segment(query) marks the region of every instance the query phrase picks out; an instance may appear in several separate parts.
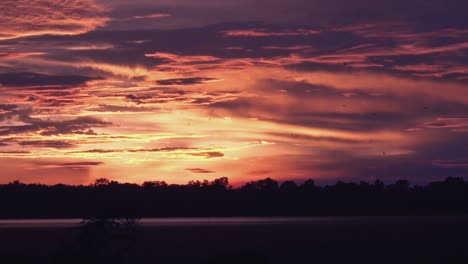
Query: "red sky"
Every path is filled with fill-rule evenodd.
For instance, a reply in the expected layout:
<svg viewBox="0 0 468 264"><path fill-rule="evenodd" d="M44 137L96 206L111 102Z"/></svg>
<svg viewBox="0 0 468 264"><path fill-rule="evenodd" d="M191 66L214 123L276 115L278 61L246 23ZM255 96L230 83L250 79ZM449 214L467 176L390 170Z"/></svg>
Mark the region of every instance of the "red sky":
<svg viewBox="0 0 468 264"><path fill-rule="evenodd" d="M234 184L269 177L279 180L301 180L312 178L319 181L408 179L414 182L425 182L450 176L468 176L468 25L464 12L468 6L462 1L415 0L378 3L374 1L276 0L263 1L231 0L206 1L92 0L2 0L0 6L0 182L9 182L17 179L25 182L85 184L102 177L125 182L160 180L175 183L228 176Z"/></svg>

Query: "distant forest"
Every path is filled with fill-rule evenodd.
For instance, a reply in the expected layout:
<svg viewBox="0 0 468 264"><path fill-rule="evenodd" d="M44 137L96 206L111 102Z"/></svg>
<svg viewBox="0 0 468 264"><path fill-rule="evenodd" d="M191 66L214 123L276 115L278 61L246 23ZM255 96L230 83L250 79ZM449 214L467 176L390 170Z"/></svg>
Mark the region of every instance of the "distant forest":
<svg viewBox="0 0 468 264"><path fill-rule="evenodd" d="M353 183L338 182L333 185L317 186L313 180L308 180L299 185L292 181L280 182L268 179L250 182L238 188L232 188L229 184L228 178L220 178L212 181L192 181L185 185L168 184L162 181L146 182L141 185L99 179L90 185L72 186L60 184L51 186L38 184L24 184L17 181L0 186L0 218L22 219L27 218L64 218L121 217L137 218L150 217L217 217L240 216L312 216L389 215L466 215L468 211L468 183L462 178L448 178L444 181L434 182L424 186L414 186L403 179L387 186L382 181Z"/></svg>

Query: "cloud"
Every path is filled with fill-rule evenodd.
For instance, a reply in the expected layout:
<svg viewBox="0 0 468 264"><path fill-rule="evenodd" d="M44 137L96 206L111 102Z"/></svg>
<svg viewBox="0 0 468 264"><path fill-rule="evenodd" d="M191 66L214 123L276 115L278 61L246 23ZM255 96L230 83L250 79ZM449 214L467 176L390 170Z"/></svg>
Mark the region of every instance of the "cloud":
<svg viewBox="0 0 468 264"><path fill-rule="evenodd" d="M201 152L199 153L191 153L190 155L199 157L210 158L208 159L215 158L219 158L224 157L224 154L220 152Z"/></svg>
<svg viewBox="0 0 468 264"><path fill-rule="evenodd" d="M98 28L80 29L60 28L63 32L0 41L0 138L2 170L7 167L13 176L25 167L31 181L62 182L79 175L81 184L101 175L132 181L144 181L153 175L178 175L170 181L182 182L197 176L174 168L203 169L208 161L210 171L222 171L236 183L266 176L282 179L365 179L407 177L421 182L451 175L466 175L466 167L461 166L468 153L466 136L468 107L466 94L468 43L468 25L462 8L454 9L453 1L408 1L378 2L367 0L339 1L311 0L225 0L197 3L187 0L161 1L139 0L98 0L113 8L108 14L97 10L100 16L113 17L111 23ZM83 158L100 158L107 166L88 166L78 163ZM43 34L33 27L9 34ZM49 158L42 168L26 161ZM6 164L5 157L22 156L14 165ZM51 16L52 25L46 30L56 31L60 23ZM173 14L167 20L159 14ZM68 175L62 179L49 174ZM431 17L437 21L425 20L424 16ZM433 10L430 5L444 8Z"/></svg>
<svg viewBox="0 0 468 264"><path fill-rule="evenodd" d="M248 38L231 37L219 38L219 32L250 26L257 26L265 32L293 32L300 31L301 27L255 23L236 23L206 26L199 28L160 30L139 30L122 32L116 31L98 31L77 36L42 36L34 41L58 41L88 43L95 43L94 46L105 45L112 48L102 50L75 50L70 53L59 55L61 60L79 60L78 66L95 70L102 74L109 73L122 77L141 78L154 75L151 69L167 72L186 73L196 76L202 71L246 69L253 66L273 67L306 64L311 68L330 71L369 70L394 74L401 73L405 66L419 63L441 68L441 71L432 73L415 72L412 77L427 78L446 78L460 80L468 79L468 71L462 59L467 48L468 30L439 27L432 30L426 30L414 24L401 22L393 24L378 21L344 26L337 25L319 28L320 34L302 36ZM195 38L205 39L205 45L193 46L183 45Z"/></svg>
<svg viewBox="0 0 468 264"><path fill-rule="evenodd" d="M189 85L202 84L208 82L218 81L219 80L215 78L201 77L194 77L192 78L180 78L174 79L158 80L155 82L159 85Z"/></svg>
<svg viewBox="0 0 468 264"><path fill-rule="evenodd" d="M27 72L20 72L16 73L6 73L0 74L0 84L4 86L15 87L42 86L73 86L82 85L89 81L98 79L100 78L93 77L74 75L49 75ZM50 87L45 87L48 89Z"/></svg>
<svg viewBox="0 0 468 264"><path fill-rule="evenodd" d="M452 131L459 131L464 132L468 131L468 118L464 117L438 117L435 122L433 122L426 124L426 127L430 128L445 129L452 129Z"/></svg>
<svg viewBox="0 0 468 264"><path fill-rule="evenodd" d="M168 152L187 151L194 151L198 150L196 148L178 147L165 147L163 148L145 149L130 149L125 151L136 153L134 152Z"/></svg>
<svg viewBox="0 0 468 264"><path fill-rule="evenodd" d="M175 158L184 157L198 157L207 159L211 159L224 157L223 153L216 151L209 151L209 148L199 148L177 147L166 147L162 148L150 148L128 149L92 149L80 151L73 151L68 154L115 154L119 153L128 154L139 154L158 153L167 155L167 157L177 157Z"/></svg>
<svg viewBox="0 0 468 264"><path fill-rule="evenodd" d="M280 37L303 36L307 36L320 34L320 30L306 29L299 29L280 31L270 31L263 29L240 29L238 30L227 30L222 32L225 36L232 37Z"/></svg>
<svg viewBox="0 0 468 264"><path fill-rule="evenodd" d="M96 167L105 163L101 162L90 161L74 162L47 162L39 161L41 162L36 162L36 167L39 169L46 169L50 170L63 169L69 170L88 171L92 167Z"/></svg>
<svg viewBox="0 0 468 264"><path fill-rule="evenodd" d="M42 148L50 148L63 149L76 147L78 145L74 142L58 140L21 140L17 142L19 145L27 147Z"/></svg>
<svg viewBox="0 0 468 264"><path fill-rule="evenodd" d="M3 112L0 112L0 116L2 114L6 114L11 112L16 109L17 109L18 106L17 105L9 104L0 104L0 110L5 112L1 113Z"/></svg>
<svg viewBox="0 0 468 264"><path fill-rule="evenodd" d="M161 60L164 62L157 66L157 69L161 71L187 73L196 72L202 69L209 70L210 68L213 69L220 66L218 65L223 62L223 59L221 58L209 55L190 55L186 56L177 54L161 52L154 53L145 54L145 57L150 58Z"/></svg>
<svg viewBox="0 0 468 264"><path fill-rule="evenodd" d="M311 61L326 63L345 63L362 62L371 57L399 56L404 55L424 55L437 53L454 52L459 50L468 49L468 42L460 42L451 44L435 46L428 46L408 44L401 45L394 47L381 47L383 46L375 47L362 47L349 50L343 52L339 51L335 54L327 55L321 55L312 59Z"/></svg>
<svg viewBox="0 0 468 264"><path fill-rule="evenodd" d="M236 21L261 21L269 23L320 26L327 26L333 24L346 24L379 20L384 21L406 21L430 25L450 24L466 25L463 12L467 7L466 2L458 0L413 0L409 1L397 0L390 2L378 2L370 0L355 0L351 2L347 0L336 0L332 1L326 0L257 0L253 2L249 0L233 0L205 1L201 3L195 3L190 0L158 1L140 0L130 2L121 0L102 0L113 5L115 16L125 17L152 12L167 12L175 15L168 21L155 21L151 23L115 23L109 26L113 29L123 28L130 29L165 28L183 28Z"/></svg>
<svg viewBox="0 0 468 264"><path fill-rule="evenodd" d="M151 105L150 109L155 110L163 110L163 104L168 105L175 103L183 103L189 105L208 104L224 100L227 98L234 97L240 92L236 91L216 91L210 92L184 89L181 85L176 88L166 85L167 86L153 88L146 90L135 92L131 94L118 94L128 101L137 104L144 104Z"/></svg>
<svg viewBox="0 0 468 264"><path fill-rule="evenodd" d="M140 152L167 152L178 151L197 150L194 148L174 147L165 147L165 148L145 149L94 149L76 152L77 153L112 153L129 152L133 153Z"/></svg>
<svg viewBox="0 0 468 264"><path fill-rule="evenodd" d="M89 111L102 112L120 112L118 113L127 112L153 112L157 110L156 108L152 108L138 107L122 105L107 105L103 104L96 107L90 108Z"/></svg>
<svg viewBox="0 0 468 264"><path fill-rule="evenodd" d="M29 151L13 151L15 150L10 151L6 150L8 151L0 151L0 154L17 155L28 154L32 153Z"/></svg>
<svg viewBox="0 0 468 264"><path fill-rule="evenodd" d="M280 138L284 138L291 139L295 140L299 142L309 141L316 142L324 142L322 141L328 142L339 143L350 144L354 144L373 143L376 141L374 140L367 139L369 140L361 139L362 140L355 139L350 139L337 137L319 136L313 136L305 135L298 133L268 133L272 136L276 136Z"/></svg>
<svg viewBox="0 0 468 264"><path fill-rule="evenodd" d="M295 45L291 46L264 46L263 49L270 50L276 50L297 51L308 51L313 49L313 46L309 45Z"/></svg>
<svg viewBox="0 0 468 264"><path fill-rule="evenodd" d="M192 172L190 173L203 174L215 173L216 172L200 168L187 168L186 170Z"/></svg>
<svg viewBox="0 0 468 264"><path fill-rule="evenodd" d="M23 58L33 56L38 56L45 55L48 53L40 52L0 52L0 59L12 59Z"/></svg>
<svg viewBox="0 0 468 264"><path fill-rule="evenodd" d="M170 17L173 15L166 13L152 13L154 14L138 15L133 17L133 19L152 19L165 18Z"/></svg>
<svg viewBox="0 0 468 264"><path fill-rule="evenodd" d="M347 131L376 131L384 129L409 126L414 117L410 114L398 113L386 109L378 104L398 104L399 97L391 96L374 96L368 92L358 91L345 93L336 88L300 82L269 79L256 83L256 94L252 96L241 96L235 99L212 103L204 106L212 112L221 115L236 116L244 118L256 118L284 124L291 124L309 127ZM368 109L359 109L362 100L369 100ZM338 107L333 110L329 108L330 103ZM408 107L405 101L398 107Z"/></svg>
<svg viewBox="0 0 468 264"><path fill-rule="evenodd" d="M103 162L73 162L69 163L64 163L58 164L56 165L65 166L97 166L103 164Z"/></svg>
<svg viewBox="0 0 468 264"><path fill-rule="evenodd" d="M0 115L0 120L5 119L17 118L22 123L17 125L6 125L0 126L0 136L6 136L32 133L36 133L43 136L49 136L73 134L89 135L93 135L97 134L91 129L97 127L106 127L112 125L112 123L92 117L78 117L73 119L58 121L46 120L30 117L31 109L21 109L8 114L4 116Z"/></svg>
<svg viewBox="0 0 468 264"><path fill-rule="evenodd" d="M89 150L82 151L70 152L73 154L81 153L79 154L86 153L95 153L99 154L110 153L118 153L127 151L125 150L107 149L106 149L93 149Z"/></svg>
<svg viewBox="0 0 468 264"><path fill-rule="evenodd" d="M436 160L432 161L432 164L439 167L446 168L468 168L468 159L459 159L455 160Z"/></svg>
<svg viewBox="0 0 468 264"><path fill-rule="evenodd" d="M108 9L92 0L66 0L62 1L52 0L2 0L0 4L0 9L3 13L0 17L0 40L47 34L65 35L74 34L79 34L87 32L103 25L110 19L104 15Z"/></svg>

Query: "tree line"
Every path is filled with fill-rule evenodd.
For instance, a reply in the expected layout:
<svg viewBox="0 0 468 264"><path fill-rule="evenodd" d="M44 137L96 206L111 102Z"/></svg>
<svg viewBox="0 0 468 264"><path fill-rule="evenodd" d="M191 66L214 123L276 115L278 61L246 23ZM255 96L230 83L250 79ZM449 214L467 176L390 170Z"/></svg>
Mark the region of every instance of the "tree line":
<svg viewBox="0 0 468 264"><path fill-rule="evenodd" d="M423 186L411 185L406 179L387 185L380 181L370 182L338 182L332 185L319 186L312 179L299 184L292 181L278 182L270 178L249 182L237 188L230 187L228 178L221 178L210 181L191 181L183 185L167 183L163 181L149 181L142 184L121 183L102 178L89 185L74 186L61 184L54 185L26 184L16 181L8 184L0 185L0 218L80 218L103 217L216 217L243 216L329 216L372 215L464 215L468 213L468 183L462 178L449 177L443 181L433 182Z"/></svg>

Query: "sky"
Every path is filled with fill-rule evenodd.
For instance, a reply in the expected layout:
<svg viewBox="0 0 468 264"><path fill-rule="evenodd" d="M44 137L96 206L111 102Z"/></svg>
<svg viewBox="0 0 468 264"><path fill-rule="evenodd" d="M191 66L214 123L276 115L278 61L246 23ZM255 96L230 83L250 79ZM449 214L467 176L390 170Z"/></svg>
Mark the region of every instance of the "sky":
<svg viewBox="0 0 468 264"><path fill-rule="evenodd" d="M18 180L29 183L64 184L87 184L102 177L123 182L165 181L171 183L228 177L234 185L269 177L281 181L314 179L319 182L394 180L407 179L414 183L425 183L451 176L468 177L468 21L465 16L468 4L465 0L401 0L387 1L365 0L131 0L1 0L0 6L0 184Z"/></svg>

